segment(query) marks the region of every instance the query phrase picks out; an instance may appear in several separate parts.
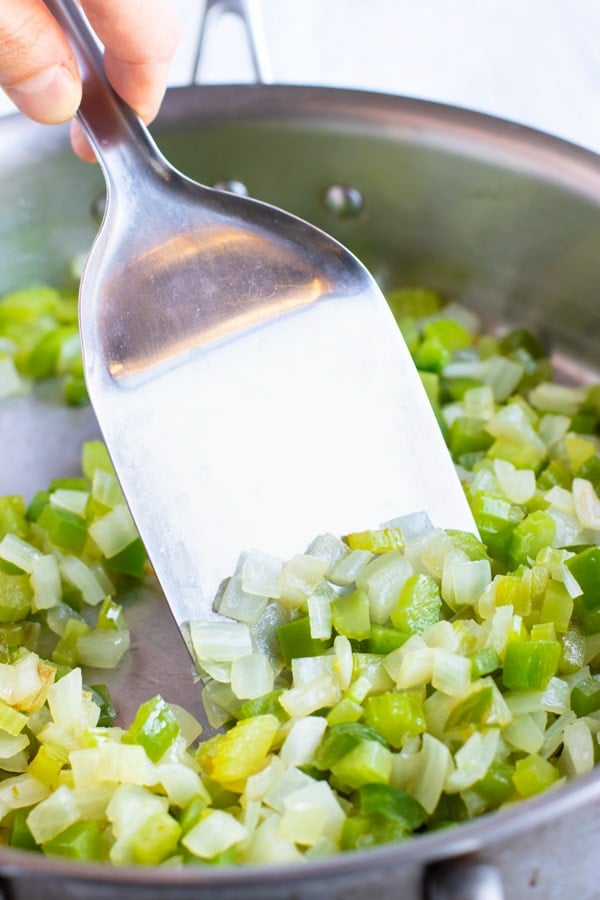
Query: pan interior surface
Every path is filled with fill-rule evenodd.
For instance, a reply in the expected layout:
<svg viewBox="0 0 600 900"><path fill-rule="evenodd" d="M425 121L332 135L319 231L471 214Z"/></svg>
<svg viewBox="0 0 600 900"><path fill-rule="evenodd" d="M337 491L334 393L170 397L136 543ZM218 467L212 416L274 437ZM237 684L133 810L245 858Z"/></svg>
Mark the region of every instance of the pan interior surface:
<svg viewBox="0 0 600 900"><path fill-rule="evenodd" d="M597 347L600 319L597 280L597 249L600 245L600 162L591 154L517 126L430 104L377 95L321 89L235 86L171 90L155 130L161 148L183 172L207 184L242 183L252 196L283 207L325 229L356 253L386 287L410 284L428 285L476 310L488 325L502 329L527 326L551 346L559 378L585 384L600 370ZM84 867L38 857L30 861L10 850L0 852L3 867L15 877L11 897L109 897L118 885L124 896L200 898L357 897L372 888L385 897L397 896L398 878L402 879L404 896L420 896L425 861L472 853L487 842L494 852L506 885L517 897L539 872L531 897L549 896L552 884L560 882L564 855L553 852L577 835L579 857L593 859L594 824L600 808L600 788L595 775L520 808L397 847L315 864L314 869L237 871L109 871ZM13 116L0 124L0 189L4 213L0 220L0 293L32 283L69 283L73 258L87 250L96 231L103 181L97 170L72 158L65 129L46 130ZM76 473L81 441L98 434L90 410L66 410L50 397L13 398L0 407L0 430L11 437L0 466L0 492L31 494L51 478ZM111 684L126 719L152 692L157 679L156 647L160 648L160 685L167 698L200 712L188 659L158 595L138 604L131 625L137 640L131 660ZM568 889L589 897L590 866L581 865ZM331 204L335 191L355 203Z"/></svg>

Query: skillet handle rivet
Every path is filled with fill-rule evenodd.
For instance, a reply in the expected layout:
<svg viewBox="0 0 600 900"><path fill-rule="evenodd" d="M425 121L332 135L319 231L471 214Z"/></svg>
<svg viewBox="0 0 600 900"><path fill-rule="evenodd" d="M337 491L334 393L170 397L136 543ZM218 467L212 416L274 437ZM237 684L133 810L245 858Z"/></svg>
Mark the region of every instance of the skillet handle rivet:
<svg viewBox="0 0 600 900"><path fill-rule="evenodd" d="M340 218L350 218L358 216L364 208L364 199L362 194L359 189L351 185L337 184L332 184L325 189L322 196L323 204L327 210L333 213Z"/></svg>

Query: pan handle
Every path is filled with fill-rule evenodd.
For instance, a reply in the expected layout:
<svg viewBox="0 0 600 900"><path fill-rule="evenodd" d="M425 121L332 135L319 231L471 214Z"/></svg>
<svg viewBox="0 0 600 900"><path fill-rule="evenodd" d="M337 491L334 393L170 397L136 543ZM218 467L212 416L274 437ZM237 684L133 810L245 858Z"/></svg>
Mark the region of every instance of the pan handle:
<svg viewBox="0 0 600 900"><path fill-rule="evenodd" d="M492 865L478 861L471 857L463 857L430 864L426 868L424 878L424 900L504 900L505 896L499 872Z"/></svg>
<svg viewBox="0 0 600 900"><path fill-rule="evenodd" d="M199 71L207 40L210 38L210 31L216 25L223 15L229 14L237 16L243 24L246 38L250 52L255 82L259 84L267 84L273 81L269 56L266 43L261 8L259 0L206 0L200 26L200 30L191 75L191 84L199 83Z"/></svg>

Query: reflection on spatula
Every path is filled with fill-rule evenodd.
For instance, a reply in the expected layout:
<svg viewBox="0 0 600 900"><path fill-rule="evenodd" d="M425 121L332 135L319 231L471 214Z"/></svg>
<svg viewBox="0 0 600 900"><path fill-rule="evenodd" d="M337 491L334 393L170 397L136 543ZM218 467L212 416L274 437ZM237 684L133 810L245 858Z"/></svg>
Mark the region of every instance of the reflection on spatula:
<svg viewBox="0 0 600 900"><path fill-rule="evenodd" d="M317 533L329 531L339 534L370 527L402 514L425 509L434 524L474 530L471 515L418 374L380 290L362 265L334 240L299 219L263 204L196 185L167 165L136 116L115 97L104 78L99 50L74 0L46 0L72 41L84 78L84 96L79 116L92 142L106 177L108 195L105 219L86 266L81 287L81 326L87 383L94 408L130 508L179 627L193 618L211 618L213 599L223 579L233 571L241 550L254 548L285 557L301 551Z"/></svg>

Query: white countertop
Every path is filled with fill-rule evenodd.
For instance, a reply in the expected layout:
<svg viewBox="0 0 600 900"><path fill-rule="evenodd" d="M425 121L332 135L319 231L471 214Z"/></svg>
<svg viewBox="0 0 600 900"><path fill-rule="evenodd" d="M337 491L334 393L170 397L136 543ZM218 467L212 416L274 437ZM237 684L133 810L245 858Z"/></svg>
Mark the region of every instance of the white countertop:
<svg viewBox="0 0 600 900"><path fill-rule="evenodd" d="M535 127L600 152L600 0L416 0L259 0L275 82L306 83L378 90L440 101L483 111ZM239 23L227 15L212 33L202 69L204 81L247 81L251 71ZM188 83L203 3L198 0L173 0L184 28L182 41L172 67L171 84ZM12 109L3 95L0 99L0 113Z"/></svg>

